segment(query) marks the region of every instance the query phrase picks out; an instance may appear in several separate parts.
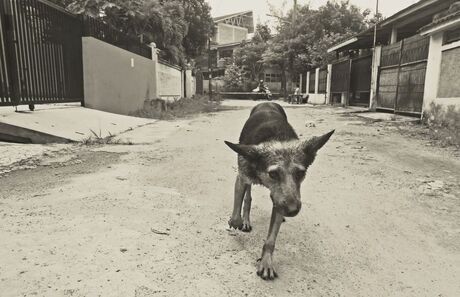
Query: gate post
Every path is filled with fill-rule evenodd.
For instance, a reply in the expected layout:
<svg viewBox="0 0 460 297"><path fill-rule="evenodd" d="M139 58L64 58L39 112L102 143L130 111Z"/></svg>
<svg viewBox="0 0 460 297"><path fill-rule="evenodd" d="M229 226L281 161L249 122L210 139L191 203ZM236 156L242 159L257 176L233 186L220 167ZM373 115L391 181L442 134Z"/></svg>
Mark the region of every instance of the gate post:
<svg viewBox="0 0 460 297"><path fill-rule="evenodd" d="M372 68L371 73L371 81L370 100L369 109L373 111L375 111L377 107L378 86L379 74L380 65L382 49L382 46L375 46L373 52Z"/></svg>
<svg viewBox="0 0 460 297"><path fill-rule="evenodd" d="M152 58L151 56L153 63L154 61L154 85L153 98L147 98L150 99L158 99L159 97L158 82L159 78L158 73L158 52L156 46L157 45L153 42L151 43L150 43Z"/></svg>
<svg viewBox="0 0 460 297"><path fill-rule="evenodd" d="M8 93L13 106L19 105L20 94L19 79L19 75L17 65L16 49L15 49L17 42L14 37L14 23L13 19L14 17L11 13L12 9L11 8L12 3L9 1L0 0L0 13L2 17L0 19L2 22L1 26L5 40L6 73L6 77L9 88Z"/></svg>
<svg viewBox="0 0 460 297"><path fill-rule="evenodd" d="M315 87L314 85L315 90L315 94L318 94L319 92L319 76L320 68L316 68L315 71Z"/></svg>
<svg viewBox="0 0 460 297"><path fill-rule="evenodd" d="M328 64L327 67L327 76L326 93L326 105L332 104L331 103L331 91L332 73L332 64Z"/></svg>

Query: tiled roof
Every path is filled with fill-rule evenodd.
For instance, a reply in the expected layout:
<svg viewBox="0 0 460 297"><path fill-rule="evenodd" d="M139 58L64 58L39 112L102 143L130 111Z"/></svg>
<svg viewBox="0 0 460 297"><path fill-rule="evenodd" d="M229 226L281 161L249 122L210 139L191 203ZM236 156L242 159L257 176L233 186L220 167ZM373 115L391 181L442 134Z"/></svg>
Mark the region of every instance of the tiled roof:
<svg viewBox="0 0 460 297"><path fill-rule="evenodd" d="M454 3L449 9L444 12L438 14L433 17L433 22L421 28L420 31L424 31L430 29L439 25L456 19L460 19L460 1L455 3Z"/></svg>

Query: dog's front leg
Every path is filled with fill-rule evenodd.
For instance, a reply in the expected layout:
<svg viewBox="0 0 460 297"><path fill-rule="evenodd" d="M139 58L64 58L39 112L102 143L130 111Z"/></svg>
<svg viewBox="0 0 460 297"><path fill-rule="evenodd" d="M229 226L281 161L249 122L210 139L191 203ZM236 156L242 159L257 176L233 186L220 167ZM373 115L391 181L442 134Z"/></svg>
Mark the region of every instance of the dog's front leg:
<svg viewBox="0 0 460 297"><path fill-rule="evenodd" d="M242 231L245 232L251 232L252 228L252 227L250 223L250 213L252 200L251 189L251 185L248 185L246 189L245 195L244 197L243 216L243 222Z"/></svg>
<svg viewBox="0 0 460 297"><path fill-rule="evenodd" d="M234 196L234 205L232 215L228 223L230 227L241 230L243 225L243 221L241 216L241 212L243 200L248 184L245 183L243 179L240 175L238 175L235 183Z"/></svg>
<svg viewBox="0 0 460 297"><path fill-rule="evenodd" d="M277 236L281 225L283 221L284 217L280 214L273 207L271 218L269 230L267 239L263 247L262 256L258 264L257 273L259 276L265 280L272 280L278 276L273 266L273 254L275 246Z"/></svg>

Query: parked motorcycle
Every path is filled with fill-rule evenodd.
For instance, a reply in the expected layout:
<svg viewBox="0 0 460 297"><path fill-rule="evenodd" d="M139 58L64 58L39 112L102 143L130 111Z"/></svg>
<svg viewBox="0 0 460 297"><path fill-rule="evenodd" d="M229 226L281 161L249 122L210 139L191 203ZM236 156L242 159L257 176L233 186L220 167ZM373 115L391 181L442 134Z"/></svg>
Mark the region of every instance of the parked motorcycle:
<svg viewBox="0 0 460 297"><path fill-rule="evenodd" d="M270 102L272 98L272 94L270 90L266 87L260 88L259 86L251 91L254 93L262 93L266 95L265 99L269 100ZM255 100L257 100L256 98Z"/></svg>

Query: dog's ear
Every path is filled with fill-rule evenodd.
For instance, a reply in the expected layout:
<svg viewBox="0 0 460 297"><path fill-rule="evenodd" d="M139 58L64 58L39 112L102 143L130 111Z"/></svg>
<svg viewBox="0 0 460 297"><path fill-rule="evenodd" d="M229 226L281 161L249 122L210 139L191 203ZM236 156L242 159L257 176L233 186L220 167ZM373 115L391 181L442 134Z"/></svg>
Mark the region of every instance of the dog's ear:
<svg viewBox="0 0 460 297"><path fill-rule="evenodd" d="M249 160L257 160L260 156L260 155L255 147L255 146L250 145L236 144L226 141L224 141L226 145L230 147L235 152Z"/></svg>
<svg viewBox="0 0 460 297"><path fill-rule="evenodd" d="M314 137L304 142L302 148L305 154L316 154L317 151L325 145L335 131L336 130L332 130L332 131L328 133L318 137Z"/></svg>

